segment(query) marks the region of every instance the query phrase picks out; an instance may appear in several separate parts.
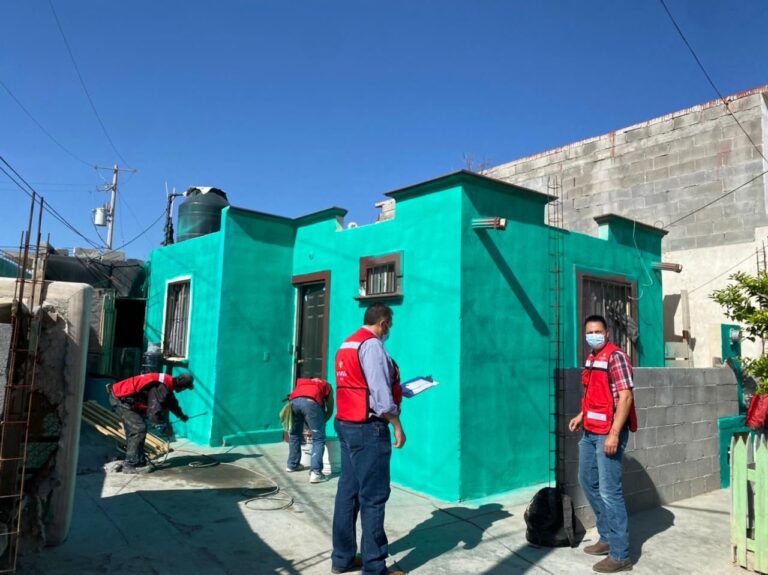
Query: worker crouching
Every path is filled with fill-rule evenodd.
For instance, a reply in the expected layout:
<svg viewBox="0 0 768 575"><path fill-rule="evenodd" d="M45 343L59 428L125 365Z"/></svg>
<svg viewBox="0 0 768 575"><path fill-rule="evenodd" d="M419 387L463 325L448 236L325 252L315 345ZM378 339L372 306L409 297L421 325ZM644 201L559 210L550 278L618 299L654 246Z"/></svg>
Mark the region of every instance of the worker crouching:
<svg viewBox="0 0 768 575"><path fill-rule="evenodd" d="M116 383L109 388L109 402L122 421L126 438L126 457L122 467L122 473L145 473L151 471L144 449L147 430L146 419L162 430L170 431L169 412L184 422L189 418L183 413L175 394L188 389L193 389L193 377L189 374L183 374L174 378L169 374L149 373L131 377Z"/></svg>

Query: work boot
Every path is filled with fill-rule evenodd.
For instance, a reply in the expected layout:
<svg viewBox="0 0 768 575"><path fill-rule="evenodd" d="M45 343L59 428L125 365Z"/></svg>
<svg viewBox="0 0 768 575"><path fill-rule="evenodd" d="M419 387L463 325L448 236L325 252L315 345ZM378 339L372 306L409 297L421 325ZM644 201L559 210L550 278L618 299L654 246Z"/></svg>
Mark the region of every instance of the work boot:
<svg viewBox="0 0 768 575"><path fill-rule="evenodd" d="M293 468L289 467L286 467L286 472L290 472L288 473L303 471L307 469L307 467L301 464L298 464L297 466Z"/></svg>
<svg viewBox="0 0 768 575"><path fill-rule="evenodd" d="M362 559L360 555L356 555L351 565L345 568L340 568L332 567L331 572L334 574L340 574L358 571L362 570L363 563Z"/></svg>
<svg viewBox="0 0 768 575"><path fill-rule="evenodd" d="M609 544L605 543L599 540L597 543L584 547L584 552L591 555L599 556L604 555L608 555L610 548Z"/></svg>
<svg viewBox="0 0 768 575"><path fill-rule="evenodd" d="M632 565L629 559L619 561L608 556L593 566L593 571L600 573L614 573L632 570Z"/></svg>
<svg viewBox="0 0 768 575"><path fill-rule="evenodd" d="M122 473L127 474L147 474L153 472L153 468L150 464L134 465L130 465L124 462L122 470Z"/></svg>

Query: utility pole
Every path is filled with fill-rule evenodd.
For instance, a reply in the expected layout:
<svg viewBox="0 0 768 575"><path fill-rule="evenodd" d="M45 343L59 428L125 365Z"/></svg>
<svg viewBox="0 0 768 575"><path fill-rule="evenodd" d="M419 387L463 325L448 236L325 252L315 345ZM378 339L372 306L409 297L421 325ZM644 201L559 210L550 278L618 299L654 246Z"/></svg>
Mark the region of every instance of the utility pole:
<svg viewBox="0 0 768 575"><path fill-rule="evenodd" d="M108 251L112 249L113 233L116 205L119 169L117 164L115 164L113 170L113 178L111 188L111 200L109 212L108 224L107 247Z"/></svg>

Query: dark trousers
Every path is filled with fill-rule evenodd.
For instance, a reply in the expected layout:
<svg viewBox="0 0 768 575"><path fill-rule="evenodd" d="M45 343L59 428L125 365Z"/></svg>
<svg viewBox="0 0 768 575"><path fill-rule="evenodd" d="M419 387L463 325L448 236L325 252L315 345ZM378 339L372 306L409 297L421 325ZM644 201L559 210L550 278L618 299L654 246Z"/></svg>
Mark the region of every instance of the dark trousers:
<svg viewBox="0 0 768 575"><path fill-rule="evenodd" d="M388 423L376 421L362 424L348 423L336 420L335 429L339 439L341 451L341 472L335 502L332 530L333 545L332 566L337 569L344 569L351 566L357 551L356 523L359 512L361 519L361 551L364 575L381 575L387 572L385 561L388 555L388 542L384 529L385 506L390 494L390 462L392 448Z"/></svg>
<svg viewBox="0 0 768 575"><path fill-rule="evenodd" d="M126 437L126 453L125 464L132 466L137 466L146 465L147 461L144 452L144 448L147 431L147 427L143 416L131 409L119 400L114 400L112 404L117 415L121 417Z"/></svg>

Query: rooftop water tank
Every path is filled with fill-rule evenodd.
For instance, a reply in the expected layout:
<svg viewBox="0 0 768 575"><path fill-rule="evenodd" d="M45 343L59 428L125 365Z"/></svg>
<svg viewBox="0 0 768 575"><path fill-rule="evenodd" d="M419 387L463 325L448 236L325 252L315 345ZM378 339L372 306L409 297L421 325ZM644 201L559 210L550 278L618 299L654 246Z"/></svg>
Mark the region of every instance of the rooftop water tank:
<svg viewBox="0 0 768 575"><path fill-rule="evenodd" d="M219 189L211 187L198 187L189 188L184 194L185 200L179 205L178 222L178 234L177 241L183 241L219 231L221 222L221 212L229 203L225 192Z"/></svg>

